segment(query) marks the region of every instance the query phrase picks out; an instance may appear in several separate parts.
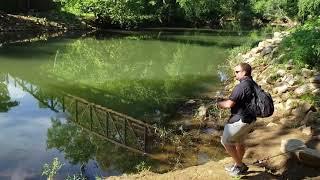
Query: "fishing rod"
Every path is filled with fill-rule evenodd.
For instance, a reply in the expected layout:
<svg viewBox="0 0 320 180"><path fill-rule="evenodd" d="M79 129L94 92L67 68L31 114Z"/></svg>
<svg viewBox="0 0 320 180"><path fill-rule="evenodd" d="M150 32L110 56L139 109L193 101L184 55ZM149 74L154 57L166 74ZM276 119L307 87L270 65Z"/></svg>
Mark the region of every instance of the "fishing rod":
<svg viewBox="0 0 320 180"><path fill-rule="evenodd" d="M195 100L201 101L208 100L215 101L215 102L220 100L224 98L220 97L215 97L211 98L211 97L195 98L190 97L190 98L185 97L181 98L169 97L164 97L162 98L158 98L161 99L178 100L182 100L186 101Z"/></svg>
<svg viewBox="0 0 320 180"><path fill-rule="evenodd" d="M294 152L295 151L306 147L305 145L302 145L298 146L290 150L288 150L284 152L271 156L264 158L260 160L257 160L253 162L248 164L249 165L253 165L262 164L264 162L276 157L286 154L290 152Z"/></svg>

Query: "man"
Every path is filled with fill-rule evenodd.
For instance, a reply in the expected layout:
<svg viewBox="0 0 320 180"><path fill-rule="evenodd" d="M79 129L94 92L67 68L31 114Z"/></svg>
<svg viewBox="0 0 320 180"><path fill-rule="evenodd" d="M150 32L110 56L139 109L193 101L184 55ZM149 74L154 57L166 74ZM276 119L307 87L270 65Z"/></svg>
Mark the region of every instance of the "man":
<svg viewBox="0 0 320 180"><path fill-rule="evenodd" d="M254 123L257 117L247 109L247 105L252 101L254 91L252 85L252 79L251 75L252 67L247 63L241 63L234 68L236 79L240 81L240 82L233 90L228 100L218 101L218 106L221 108L231 108L231 114L230 118L224 128L223 134L221 140L222 145L224 146L228 154L231 156L235 163L229 167L226 167L225 170L232 176L237 176L247 172L248 168L242 161L243 157L245 153L245 148L244 141L249 133L253 127Z"/></svg>

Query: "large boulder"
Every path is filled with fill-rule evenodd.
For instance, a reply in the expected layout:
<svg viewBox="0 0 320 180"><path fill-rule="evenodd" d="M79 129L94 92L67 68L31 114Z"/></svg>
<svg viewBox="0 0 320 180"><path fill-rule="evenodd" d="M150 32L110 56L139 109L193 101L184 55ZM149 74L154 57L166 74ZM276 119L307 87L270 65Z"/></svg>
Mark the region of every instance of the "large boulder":
<svg viewBox="0 0 320 180"><path fill-rule="evenodd" d="M252 54L256 54L261 52L263 49L263 47L258 47L260 46L256 47L252 49L251 49L250 53Z"/></svg>
<svg viewBox="0 0 320 180"><path fill-rule="evenodd" d="M289 84L290 86L294 85L297 81L292 74L288 74L284 75L281 79L283 81Z"/></svg>
<svg viewBox="0 0 320 180"><path fill-rule="evenodd" d="M295 99L288 99L285 104L285 110L288 110L286 111L291 110L295 108L298 107L299 103L299 100Z"/></svg>
<svg viewBox="0 0 320 180"><path fill-rule="evenodd" d="M306 125L310 125L316 123L317 123L318 119L319 121L320 119L319 113L311 111L309 111L304 118L303 122L304 121Z"/></svg>
<svg viewBox="0 0 320 180"><path fill-rule="evenodd" d="M201 105L198 109L196 114L195 117L196 119L200 119L200 120L204 119L205 116L207 112L207 108L203 105Z"/></svg>
<svg viewBox="0 0 320 180"><path fill-rule="evenodd" d="M315 95L320 95L320 89L316 89L312 91L312 94Z"/></svg>
<svg viewBox="0 0 320 180"><path fill-rule="evenodd" d="M286 92L289 88L289 84L285 82L283 82L279 84L278 83L277 87L276 87L273 89L275 93L282 93Z"/></svg>
<svg viewBox="0 0 320 180"><path fill-rule="evenodd" d="M282 77L286 75L286 70L282 69L278 69L280 70L277 70L276 75L281 76Z"/></svg>
<svg viewBox="0 0 320 180"><path fill-rule="evenodd" d="M283 37L281 33L279 32L274 32L273 37L274 38L280 38L281 39Z"/></svg>
<svg viewBox="0 0 320 180"><path fill-rule="evenodd" d="M320 88L320 84L316 83L308 83L309 90L312 91Z"/></svg>
<svg viewBox="0 0 320 180"><path fill-rule="evenodd" d="M312 105L306 102L303 103L298 105L300 106L296 107L298 108L293 109L292 114L298 117L304 117L308 111L312 108Z"/></svg>
<svg viewBox="0 0 320 180"><path fill-rule="evenodd" d="M275 103L274 105L274 109L276 113L277 111L277 114L283 114L286 110L285 109L285 105L282 103Z"/></svg>
<svg viewBox="0 0 320 180"><path fill-rule="evenodd" d="M262 55L260 56L264 56L271 53L273 48L270 46L268 46L266 47L262 50L260 54Z"/></svg>
<svg viewBox="0 0 320 180"><path fill-rule="evenodd" d="M302 76L306 78L309 78L313 76L313 71L309 69L306 68L302 68L301 71Z"/></svg>
<svg viewBox="0 0 320 180"><path fill-rule="evenodd" d="M283 153L294 152L298 150L299 149L306 148L306 146L303 141L302 141L298 139L283 139L281 140L281 144L280 151Z"/></svg>
<svg viewBox="0 0 320 180"><path fill-rule="evenodd" d="M304 164L314 167L318 168L319 166L320 168L320 152L314 149L306 148L302 148L304 149L299 150L295 153L299 161Z"/></svg>
<svg viewBox="0 0 320 180"><path fill-rule="evenodd" d="M319 74L315 76L310 78L309 80L311 83L315 83L320 84L320 74Z"/></svg>
<svg viewBox="0 0 320 180"><path fill-rule="evenodd" d="M299 96L303 95L304 94L308 93L309 89L309 85L307 84L305 84L295 89L294 93Z"/></svg>

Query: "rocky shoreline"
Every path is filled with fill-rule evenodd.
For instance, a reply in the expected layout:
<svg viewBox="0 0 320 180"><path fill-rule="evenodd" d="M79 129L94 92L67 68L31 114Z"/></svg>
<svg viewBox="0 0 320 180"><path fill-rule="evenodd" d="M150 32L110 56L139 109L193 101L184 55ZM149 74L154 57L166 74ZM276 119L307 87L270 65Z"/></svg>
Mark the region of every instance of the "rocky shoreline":
<svg viewBox="0 0 320 180"><path fill-rule="evenodd" d="M259 42L258 46L245 53L239 55L232 61L230 61L230 68L240 62L249 62L253 67L253 77L260 86L272 95L275 107L275 113L269 118L258 119L254 131L250 134L247 142L248 146L244 161L250 166L249 173L245 178L270 179L301 179L311 177L320 177L319 171L320 163L320 106L320 74L316 69L312 69L307 66L297 69L291 61L285 64L277 63L282 56L275 56L279 48L278 47L284 37L288 36L289 32L275 32L273 38ZM232 161L229 157L217 162L213 161L207 163L203 165L195 166L162 174L158 174L150 172L144 172L134 175L124 175L117 177L108 177L108 179L231 179L224 171L223 167ZM292 156L291 153L282 153L281 144L289 139L298 139L304 143L304 147L311 150L314 156L308 159L299 158L299 156ZM197 116L190 121L201 121L202 124L211 124L215 122L206 122L206 110L209 108L199 107ZM226 94L230 94L230 90L239 82L231 81L225 88Z"/></svg>

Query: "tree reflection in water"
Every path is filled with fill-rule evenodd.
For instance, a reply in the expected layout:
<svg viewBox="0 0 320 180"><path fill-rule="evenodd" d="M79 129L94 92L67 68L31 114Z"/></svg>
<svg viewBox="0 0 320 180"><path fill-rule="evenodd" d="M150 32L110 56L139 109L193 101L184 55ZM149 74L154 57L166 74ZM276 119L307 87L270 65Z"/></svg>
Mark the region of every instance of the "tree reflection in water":
<svg viewBox="0 0 320 180"><path fill-rule="evenodd" d="M11 101L11 99L9 95L9 91L8 90L6 82L5 84L5 79L6 75L2 74L0 74L0 112L6 112L10 110L10 108L11 108L18 105L19 103L16 101Z"/></svg>
<svg viewBox="0 0 320 180"><path fill-rule="evenodd" d="M95 159L98 163L100 167L105 171L110 170L115 170L119 172L132 172L136 171L136 166L142 162L146 162L148 166L149 165L154 162L141 155L130 152L124 149L98 137L89 133L76 125L73 122L69 121L65 123L58 119L52 119L52 127L48 129L47 136L47 148L50 149L55 148L64 153L64 157L72 164L79 164L84 165L88 163L90 159Z"/></svg>

